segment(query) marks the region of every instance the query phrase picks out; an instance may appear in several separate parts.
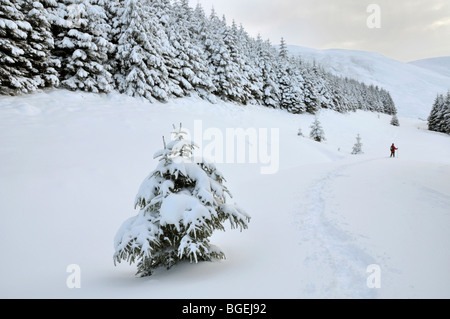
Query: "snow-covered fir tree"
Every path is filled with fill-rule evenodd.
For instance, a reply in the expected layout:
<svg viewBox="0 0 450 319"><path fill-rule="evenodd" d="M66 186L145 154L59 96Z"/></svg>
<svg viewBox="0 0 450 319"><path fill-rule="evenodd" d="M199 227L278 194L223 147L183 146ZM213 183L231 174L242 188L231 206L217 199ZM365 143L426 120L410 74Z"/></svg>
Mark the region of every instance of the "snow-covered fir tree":
<svg viewBox="0 0 450 319"><path fill-rule="evenodd" d="M396 114L393 114L391 120L390 124L394 126L400 126L399 120Z"/></svg>
<svg viewBox="0 0 450 319"><path fill-rule="evenodd" d="M172 43L169 38L170 34L171 21L174 14L174 8L170 0L152 0L148 2L148 10L147 14L151 17L154 17L154 23L150 30L150 36L159 40L158 42L152 41L155 45L159 45L158 50L162 58L164 72L167 72L167 79L165 76L161 79L165 82L166 92L168 97L182 97L188 94L185 89L190 90L192 89L192 85L187 83L180 75L182 71L182 61L176 57L178 56L180 47L176 48L174 46L175 39ZM183 34L181 25L176 25L177 29ZM187 48L183 48L180 50L184 50Z"/></svg>
<svg viewBox="0 0 450 319"><path fill-rule="evenodd" d="M33 42L30 36L35 34L31 24L27 20L23 1L15 0L1 0L0 4L0 94L13 94L34 92L37 88L42 87L43 81L33 63L32 57L36 57L38 54L33 46Z"/></svg>
<svg viewBox="0 0 450 319"><path fill-rule="evenodd" d="M279 52L280 57L284 58L282 59L287 59L288 55L288 51L286 42L284 38L282 37L280 41Z"/></svg>
<svg viewBox="0 0 450 319"><path fill-rule="evenodd" d="M380 96L383 107L383 111L382 109L381 112L391 115L395 114L397 111L395 107L395 104L389 92L383 89L381 89L380 92Z"/></svg>
<svg viewBox="0 0 450 319"><path fill-rule="evenodd" d="M443 117L443 112L445 104L445 100L443 95L439 94L436 98L432 107L432 109L428 118L428 129L432 131L438 131L441 121L442 123Z"/></svg>
<svg viewBox="0 0 450 319"><path fill-rule="evenodd" d="M217 15L213 9L210 16L209 25L210 29L206 36L205 48L207 52L208 59L212 65L213 82L215 89L214 93L224 100L232 101L244 104L250 99L250 94L246 82L244 68L245 63L239 50L239 46L237 42L237 28L234 22L231 28L227 26L225 16L221 20Z"/></svg>
<svg viewBox="0 0 450 319"><path fill-rule="evenodd" d="M236 101L242 104L246 105L249 101L253 100L252 95L253 85L250 81L254 79L250 74L251 68L248 56L245 55L245 35L237 26L233 19L231 27L227 27L228 31L224 35L225 44L228 46L232 61L235 67L235 71L237 74L236 85L241 86L239 89L235 89L236 95Z"/></svg>
<svg viewBox="0 0 450 319"><path fill-rule="evenodd" d="M448 91L447 95L446 95L444 111L444 117L443 124L440 131L450 134L450 91Z"/></svg>
<svg viewBox="0 0 450 319"><path fill-rule="evenodd" d="M101 92L111 92L114 88L112 75L108 63L108 54L113 48L112 44L108 41L109 29L106 12L103 6L95 4L97 0L64 0L63 2L66 6L66 32L58 40L56 45L60 51L65 53L61 57L61 84L65 87L72 90L82 90L96 93Z"/></svg>
<svg viewBox="0 0 450 319"><path fill-rule="evenodd" d="M280 95L278 79L276 65L277 56L277 52L272 46L269 40L263 41L260 37L256 40L258 41L257 45L259 64L260 69L261 67L261 73L263 85L262 95L262 101L263 105L273 108L280 108Z"/></svg>
<svg viewBox="0 0 450 319"><path fill-rule="evenodd" d="M321 93L324 89L324 85L323 80L319 76L319 72L317 67L315 64L312 66L307 66L301 69L303 80L304 78L304 101L306 112L313 114L317 113L321 106Z"/></svg>
<svg viewBox="0 0 450 319"><path fill-rule="evenodd" d="M286 44L282 37L281 42L277 68L278 74L278 82L279 86L280 108L285 109L294 114L304 113L306 111L306 107L304 103L303 88L303 84L304 80L301 76L299 71L295 68L294 63L292 63L288 56Z"/></svg>
<svg viewBox="0 0 450 319"><path fill-rule="evenodd" d="M363 154L362 147L361 138L359 133L356 138L356 142L353 147L352 154L356 155L359 154Z"/></svg>
<svg viewBox="0 0 450 319"><path fill-rule="evenodd" d="M201 24L203 25L201 37L203 42L206 57L211 70L211 77L214 88L213 94L222 98L224 88L223 90L224 76L224 66L227 63L229 54L225 46L222 36L222 31L225 26L223 24L217 16L214 9L212 9L209 18L205 18Z"/></svg>
<svg viewBox="0 0 450 319"><path fill-rule="evenodd" d="M314 121L311 126L310 137L311 138L316 141L319 142L326 140L325 138L325 134L321 124L317 116L316 116Z"/></svg>
<svg viewBox="0 0 450 319"><path fill-rule="evenodd" d="M34 78L40 78L40 83L39 87L55 87L59 85L59 75L57 70L60 66L60 61L52 56L52 51L54 48L54 38L52 32L52 26L51 21L53 21L49 10L50 10L57 5L53 2L48 0L41 1L31 0L24 0L22 3L22 11L24 12L26 20L30 23L31 27L28 36L28 42L31 48L31 52L29 54L29 58L33 66Z"/></svg>
<svg viewBox="0 0 450 319"><path fill-rule="evenodd" d="M193 160L194 143L184 138L188 134L181 127L173 132L173 139L161 150L155 153L154 157L159 159L159 163L155 170L143 181L136 197L135 206L140 209L138 215L126 220L115 235L115 248L114 261L119 263L124 260L131 263L137 262L137 276L150 276L155 269L162 267L170 268L175 264L184 260L197 263L201 261L210 261L214 259L221 259L225 257L224 253L218 248L210 244L210 237L216 229L224 231L224 222L229 221L232 228L247 229L251 217L243 210L237 206L229 203L231 195L224 183L224 177L213 164L197 159Z"/></svg>
<svg viewBox="0 0 450 319"><path fill-rule="evenodd" d="M150 1L127 0L121 2L113 19L114 30L113 31L117 38L116 43L116 54L117 68L115 76L116 84L119 92L132 96L139 97L144 97L151 101L166 101L169 99L168 78L168 73L163 56L163 43L167 43L164 38L165 34L156 16L150 14Z"/></svg>
<svg viewBox="0 0 450 319"><path fill-rule="evenodd" d="M244 83L245 89L244 87L245 92L249 92L250 95L248 103L253 104L262 104L263 94L263 87L262 72L258 65L258 56L256 46L257 46L256 42L252 39L241 25L238 31L238 40L240 44L240 50L242 54L245 58L243 60L245 64L243 67L245 74L246 82Z"/></svg>
<svg viewBox="0 0 450 319"><path fill-rule="evenodd" d="M428 119L428 129L433 131L450 134L450 89L446 95L441 94L437 95Z"/></svg>
<svg viewBox="0 0 450 319"><path fill-rule="evenodd" d="M173 9L166 27L169 41L172 48L171 53L174 61L173 66L177 67L178 71L172 73L173 80L177 82L182 91L182 96L188 96L195 91L202 97L207 98L213 89L213 85L211 79L211 75L204 52L198 43L194 30L192 26L195 22L195 16L193 11L189 6L187 0L182 0L178 3L174 4Z"/></svg>

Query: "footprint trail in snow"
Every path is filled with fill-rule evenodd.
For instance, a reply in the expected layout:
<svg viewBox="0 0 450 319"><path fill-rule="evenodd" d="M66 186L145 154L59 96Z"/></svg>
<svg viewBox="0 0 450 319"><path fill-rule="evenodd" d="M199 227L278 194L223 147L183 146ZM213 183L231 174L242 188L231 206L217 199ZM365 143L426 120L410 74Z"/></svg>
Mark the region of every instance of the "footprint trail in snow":
<svg viewBox="0 0 450 319"><path fill-rule="evenodd" d="M302 215L302 242L307 243L304 247L307 251L304 265L308 273L308 282L304 283L304 293L312 298L377 298L377 290L368 287L367 280L370 275L366 270L369 265L376 264L376 260L355 244L355 235L342 230L339 226L339 221L330 219L326 212L333 212L333 208L327 206L327 199L332 198L333 194L329 185L331 181L340 176L340 172L347 168L347 164L329 172L323 177L315 182L306 196L304 202Z"/></svg>

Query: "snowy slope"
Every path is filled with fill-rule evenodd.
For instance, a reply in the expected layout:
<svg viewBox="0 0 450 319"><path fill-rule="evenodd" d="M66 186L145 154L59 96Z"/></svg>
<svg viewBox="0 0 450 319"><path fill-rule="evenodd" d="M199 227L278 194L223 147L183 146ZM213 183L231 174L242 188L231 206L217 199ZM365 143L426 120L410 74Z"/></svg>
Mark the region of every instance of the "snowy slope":
<svg viewBox="0 0 450 319"><path fill-rule="evenodd" d="M55 90L21 97L0 97L0 249L2 256L0 267L0 298L345 298L450 298L450 239L448 229L450 222L450 136L427 131L425 122L415 119L400 117L401 127L389 126L390 117L382 114L359 112L344 115L323 110L319 115L327 140L320 144L296 135L300 127L306 136L314 118L256 106L241 107L221 102L215 105L193 98L153 104L114 94L104 96ZM252 216L248 231L231 230L215 233L211 241L225 252L227 259L219 262L176 265L171 271L161 270L146 279L134 278L135 265L113 265L113 238L122 223L137 213L133 208L134 199L142 180L157 166L152 154L162 146L162 135L168 137L172 124L181 122L193 132L195 120L202 120L203 131L210 127L224 133L227 128L273 128L279 130L279 169L275 174L262 175L260 169L263 163L218 164L237 203ZM66 267L73 264L80 266L81 288L69 289L66 284L69 274ZM369 265L380 266L381 289L370 289L367 284ZM364 155L356 156L350 154L358 132L362 139ZM389 159L388 148L393 141L399 148L399 158Z"/></svg>
<svg viewBox="0 0 450 319"><path fill-rule="evenodd" d="M318 50L296 46L289 46L289 49L292 54L298 54L307 61L315 61L334 74L345 77L353 78L368 84L373 84L386 89L390 92L398 110L400 116L427 119L431 110L435 97L439 94L445 93L450 87L450 73L441 72L437 72L438 65L443 61L439 60L433 61L433 68L424 68L414 63L405 63L388 58L378 53L359 51L334 49L330 50ZM443 58L444 64L443 69L448 69L448 65L449 58Z"/></svg>
<svg viewBox="0 0 450 319"><path fill-rule="evenodd" d="M449 77L450 75L450 57L436 57L438 58L433 58L418 60L410 62L408 63L410 64L421 67L422 68L430 70L442 75Z"/></svg>

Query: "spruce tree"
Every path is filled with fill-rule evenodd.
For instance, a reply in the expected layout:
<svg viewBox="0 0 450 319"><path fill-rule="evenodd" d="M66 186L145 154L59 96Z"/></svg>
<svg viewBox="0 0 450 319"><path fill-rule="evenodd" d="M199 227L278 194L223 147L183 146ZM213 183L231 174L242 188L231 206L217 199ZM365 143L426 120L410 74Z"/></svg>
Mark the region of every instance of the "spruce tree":
<svg viewBox="0 0 450 319"><path fill-rule="evenodd" d="M213 85L211 79L211 73L207 62L206 55L197 41L194 27L195 19L194 13L188 4L187 0L183 0L179 3L174 5L172 12L170 16L170 20L166 27L167 31L168 39L172 48L171 52L173 62L174 72L169 72L169 76L178 84L182 91L182 95L188 96L193 92L197 92L202 98L207 98L213 89Z"/></svg>
<svg viewBox="0 0 450 319"><path fill-rule="evenodd" d="M43 83L39 76L35 77L36 71L30 58L32 54L33 49L29 42L29 35L32 31L32 25L27 21L21 5L23 1L13 0L1 0L0 4L0 94L16 94L33 92Z"/></svg>
<svg viewBox="0 0 450 319"><path fill-rule="evenodd" d="M71 90L82 90L96 93L101 92L109 92L113 90L113 80L108 63L108 54L112 49L112 44L108 41L109 35L109 25L104 7L95 4L95 0L64 0L63 2L66 6L66 28L64 34L58 38L56 44L60 52L62 85Z"/></svg>
<svg viewBox="0 0 450 319"><path fill-rule="evenodd" d="M394 126L400 126L399 120L396 114L392 114L394 115L392 116L390 124Z"/></svg>
<svg viewBox="0 0 450 319"><path fill-rule="evenodd" d="M238 31L238 43L240 43L240 47L239 50L244 57L244 64L242 68L245 73L244 91L249 93L248 97L249 99L248 103L255 104L262 104L262 93L263 87L262 74L261 70L258 66L258 58L256 46L256 41L250 37L243 27L242 24Z"/></svg>
<svg viewBox="0 0 450 319"><path fill-rule="evenodd" d="M288 55L288 52L287 45L283 37L282 37L280 42L279 53L280 57L284 59L287 59Z"/></svg>
<svg viewBox="0 0 450 319"><path fill-rule="evenodd" d="M326 140L325 137L324 131L316 115L314 122L311 126L311 128L310 137L314 140L318 142L322 142L322 141Z"/></svg>
<svg viewBox="0 0 450 319"><path fill-rule="evenodd" d="M304 80L304 100L305 108L306 112L313 114L317 113L321 107L321 101L320 92L323 88L322 84L319 79L317 67L315 65L311 67L306 67L302 69L302 76Z"/></svg>
<svg viewBox="0 0 450 319"><path fill-rule="evenodd" d="M450 134L450 89L446 96L439 94L436 98L429 116L428 119L428 129L433 131Z"/></svg>
<svg viewBox="0 0 450 319"><path fill-rule="evenodd" d="M291 113L298 114L306 112L306 107L304 103L303 90L303 84L301 76L297 72L289 61L285 60L280 56L280 60L278 66L278 82L279 86L280 108L286 110Z"/></svg>
<svg viewBox="0 0 450 319"><path fill-rule="evenodd" d="M170 268L178 262L185 260L195 263L225 258L224 252L210 244L210 237L216 229L225 230L223 223L228 220L232 228L246 229L251 217L239 207L228 203L231 195L224 183L225 179L214 165L203 160L193 160L194 143L185 139L186 133L181 127L174 131L172 141L164 145L163 149L155 153L154 157L159 159L159 163L155 170L143 181L135 200L135 206L140 209L138 215L125 221L115 236L115 247L114 262L127 261L131 263L137 262L137 276L150 276L154 270L160 267Z"/></svg>
<svg viewBox="0 0 450 319"><path fill-rule="evenodd" d="M39 79L39 87L55 87L59 85L59 75L57 70L60 66L59 60L52 56L52 52L54 48L54 40L51 27L51 15L47 9L51 9L55 4L44 1L28 0L24 0L22 4L22 11L24 12L26 20L30 23L31 27L28 36L28 42L30 46L29 59L33 66L33 72L32 76Z"/></svg>
<svg viewBox="0 0 450 319"><path fill-rule="evenodd" d="M150 14L150 4L148 0L143 1L135 0L128 0L120 2L120 6L116 9L116 14L114 18L114 29L113 34L117 37L115 58L117 62L117 70L114 76L119 92L136 97L143 97L151 101L159 100L164 102L169 99L168 77L168 73L163 55L163 48L164 32L160 23L155 16Z"/></svg>
<svg viewBox="0 0 450 319"><path fill-rule="evenodd" d="M280 95L276 64L277 54L278 56L276 49L273 48L269 40L264 41L259 37L257 45L257 49L259 54L258 58L261 71L263 85L262 94L263 94L262 99L263 105L273 108L280 108Z"/></svg>
<svg viewBox="0 0 450 319"><path fill-rule="evenodd" d="M445 133L450 134L450 90L449 90L446 96L445 101L443 115L443 123L441 131Z"/></svg>
<svg viewBox="0 0 450 319"><path fill-rule="evenodd" d="M442 94L438 94L436 98L432 107L432 109L428 118L428 129L432 131L439 131L439 126L443 119L443 111L445 103L444 97Z"/></svg>
<svg viewBox="0 0 450 319"><path fill-rule="evenodd" d="M361 154L363 153L362 148L361 138L359 134L358 134L356 138L356 142L354 146L353 147L352 154L357 155L357 154Z"/></svg>

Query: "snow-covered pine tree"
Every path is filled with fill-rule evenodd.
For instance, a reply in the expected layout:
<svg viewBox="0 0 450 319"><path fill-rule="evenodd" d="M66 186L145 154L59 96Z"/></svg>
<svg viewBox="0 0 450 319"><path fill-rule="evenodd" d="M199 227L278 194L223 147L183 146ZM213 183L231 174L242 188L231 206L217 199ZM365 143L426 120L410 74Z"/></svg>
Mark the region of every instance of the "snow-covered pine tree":
<svg viewBox="0 0 450 319"><path fill-rule="evenodd" d="M359 154L363 154L362 147L361 138L359 133L356 138L356 142L353 147L352 154L356 155Z"/></svg>
<svg viewBox="0 0 450 319"><path fill-rule="evenodd" d="M237 26L233 19L231 27L227 28L229 30L225 34L224 40L229 49L231 57L237 76L235 82L237 86L240 86L240 89L235 89L235 94L239 103L246 105L249 101L253 100L252 93L252 83L250 83L250 77L249 73L251 69L249 59L247 54L246 56L244 52L245 44L245 40L244 35L240 31Z"/></svg>
<svg viewBox="0 0 450 319"><path fill-rule="evenodd" d="M287 111L295 114L304 113L307 107L304 105L303 88L303 79L290 60L287 53L286 43L282 37L281 42L277 69L280 98L280 108L287 110Z"/></svg>
<svg viewBox="0 0 450 319"><path fill-rule="evenodd" d="M288 51L286 42L284 38L282 37L280 41L279 52L279 54L281 58L286 59L288 58Z"/></svg>
<svg viewBox="0 0 450 319"><path fill-rule="evenodd" d="M180 49L173 47L175 43L171 41L169 31L171 28L175 28L179 33L183 33L182 25L176 25L172 19L174 16L174 7L171 2L171 0L153 0L147 1L148 5L148 16L153 18L156 23L149 31L152 33L148 35L158 39L159 49L164 64L164 68L167 73L166 86L165 90L169 98L170 97L182 97L188 94L183 86L186 86L188 91L192 90L192 85L183 79L182 74L183 61L177 58ZM187 37L187 34L182 35Z"/></svg>
<svg viewBox="0 0 450 319"><path fill-rule="evenodd" d="M209 243L214 230L225 230L223 223L228 220L233 228L247 229L251 217L243 210L237 206L227 203L232 196L224 184L225 179L213 164L200 160L193 160L194 143L185 139L186 133L180 125L180 129L174 130L172 142L164 143L164 148L156 153L154 157L159 159L159 163L155 170L143 181L136 197L135 204L140 210L138 215L125 221L116 234L114 242L115 246L114 262L119 263L124 260L130 263L137 262L137 275L142 277L151 275L152 271L160 267L164 267L168 269L178 262L185 260L192 262L207 261L225 258L224 252Z"/></svg>
<svg viewBox="0 0 450 319"><path fill-rule="evenodd" d="M28 56L33 66L34 78L39 78L40 83L39 87L55 87L59 85L59 75L57 70L60 66L59 60L52 56L52 51L54 48L54 40L49 19L51 19L50 13L46 9L56 5L55 4L46 0L42 1L30 0L24 0L22 3L22 12L24 12L26 20L30 23L31 28L28 35L28 42L31 48Z"/></svg>
<svg viewBox="0 0 450 319"><path fill-rule="evenodd" d="M263 84L262 97L262 104L269 107L274 108L280 108L280 95L278 79L277 74L276 63L276 59L278 54L276 50L272 46L269 40L264 41L258 36L256 47L258 51L259 68L261 69L262 80Z"/></svg>
<svg viewBox="0 0 450 319"><path fill-rule="evenodd" d="M433 105L432 109L428 118L428 129L433 131L450 134L450 89L445 97L443 94L438 94Z"/></svg>
<svg viewBox="0 0 450 319"><path fill-rule="evenodd" d="M444 117L443 124L441 130L441 131L445 133L450 134L450 89L447 93L445 100L443 116Z"/></svg>
<svg viewBox="0 0 450 319"><path fill-rule="evenodd" d="M383 105L383 109L382 111L383 113L391 115L397 113L397 112L394 101L393 100L390 94L387 90L383 89L380 90L381 100Z"/></svg>
<svg viewBox="0 0 450 319"><path fill-rule="evenodd" d="M250 37L243 27L242 24L238 31L238 41L240 44L240 49L241 54L245 57L243 69L245 73L245 77L247 81L244 84L245 88L244 90L249 93L250 97L249 104L262 104L262 95L263 87L262 72L258 65L258 58L256 45L256 41Z"/></svg>
<svg viewBox="0 0 450 319"><path fill-rule="evenodd" d="M212 11L211 18L211 26L215 29L218 36L211 38L215 42L211 47L213 51L210 50L215 76L213 77L217 95L225 100L234 101L245 105L250 98L248 87L246 84L245 73L243 68L244 64L243 60L238 48L237 37L237 28L234 22L231 27L227 27L225 17L220 20Z"/></svg>
<svg viewBox="0 0 450 319"><path fill-rule="evenodd" d="M384 106L381 98L379 86L370 85L368 88L369 91L367 103L369 107L368 111L380 112L384 112ZM391 114L394 115L394 113Z"/></svg>
<svg viewBox="0 0 450 319"><path fill-rule="evenodd" d="M432 109L428 118L428 129L432 131L438 131L439 129L440 124L443 119L443 111L445 102L444 97L442 94L438 94L436 98L432 107Z"/></svg>
<svg viewBox="0 0 450 319"><path fill-rule="evenodd" d="M323 101L323 92L320 96L321 103L321 107L327 107L333 110L340 112L346 112L348 107L350 103L349 102L351 99L348 98L348 94L346 94L342 79L336 77L331 75L326 75L327 84L323 91L329 92L330 99L326 102Z"/></svg>
<svg viewBox="0 0 450 319"><path fill-rule="evenodd" d="M98 93L99 92L109 92L114 89L113 80L108 63L108 54L113 48L112 44L108 41L109 35L109 25L107 21L106 11L103 6L94 4L96 0L64 0L63 2L66 6L66 29L64 33L56 42L59 52L64 52L61 56L61 84L65 87L72 90L80 90Z"/></svg>
<svg viewBox="0 0 450 319"><path fill-rule="evenodd" d="M113 20L116 49L115 59L117 62L117 70L114 76L119 92L136 97L143 97L151 101L157 100L162 101L167 101L169 97L168 78L168 73L163 56L163 44L158 36L163 34L162 26L155 16L150 14L149 0L142 1L136 0L126 0L119 3L115 9L115 13Z"/></svg>
<svg viewBox="0 0 450 319"><path fill-rule="evenodd" d="M400 126L399 120L396 114L393 114L391 120L390 124L394 126Z"/></svg>
<svg viewBox="0 0 450 319"><path fill-rule="evenodd" d="M304 80L304 103L306 108L306 112L313 114L316 114L319 110L321 106L321 100L320 93L323 89L323 84L319 78L318 73L317 67L315 64L311 67L307 66L301 69L301 74Z"/></svg>
<svg viewBox="0 0 450 319"><path fill-rule="evenodd" d="M183 0L174 4L170 20L166 26L168 39L172 47L171 54L174 61L173 66L178 68L177 72L169 72L169 77L172 77L183 91L183 95L187 96L196 91L200 97L208 98L213 88L210 71L205 54L201 47L197 42L196 34L194 33L196 29L193 25L196 21L193 10L190 8L187 0Z"/></svg>
<svg viewBox="0 0 450 319"><path fill-rule="evenodd" d="M36 71L30 58L34 50L29 43L29 35L32 31L32 27L30 23L26 21L26 17L22 10L22 1L16 0L1 0L0 4L0 94L11 94L28 93L36 90L42 83L40 76L36 76Z"/></svg>
<svg viewBox="0 0 450 319"><path fill-rule="evenodd" d="M224 42L222 35L226 26L217 16L214 9L212 9L209 18L201 22L201 31L200 38L203 43L203 46L208 64L211 71L211 78L214 88L213 94L222 99L226 99L226 95L228 90L228 83L226 80L225 71L225 67L229 62L229 52Z"/></svg>
<svg viewBox="0 0 450 319"><path fill-rule="evenodd" d="M324 131L319 120L318 119L317 115L311 127L310 137L314 140L318 142L322 142L322 141L326 140L325 137Z"/></svg>

